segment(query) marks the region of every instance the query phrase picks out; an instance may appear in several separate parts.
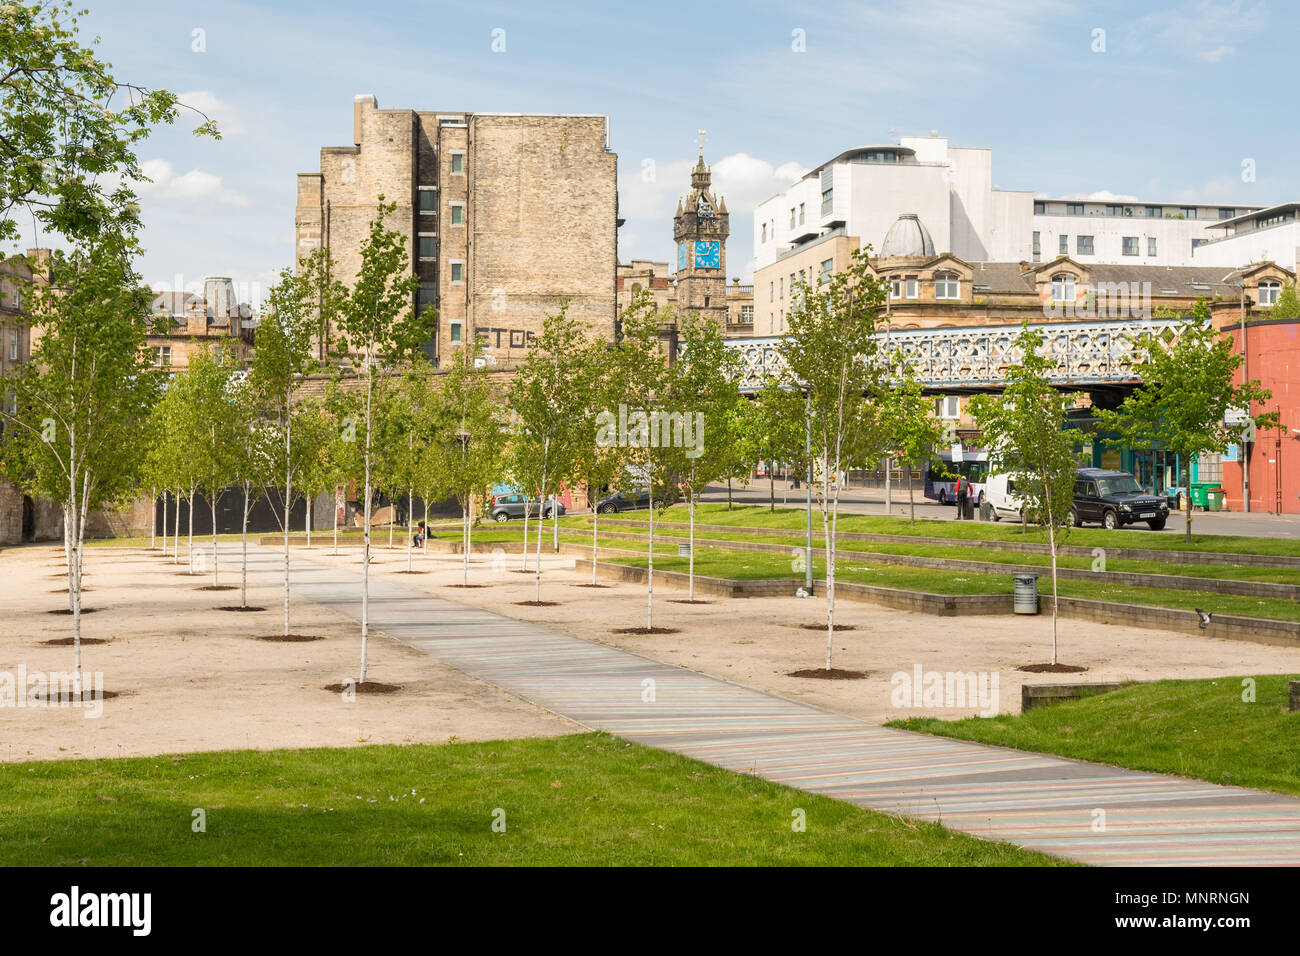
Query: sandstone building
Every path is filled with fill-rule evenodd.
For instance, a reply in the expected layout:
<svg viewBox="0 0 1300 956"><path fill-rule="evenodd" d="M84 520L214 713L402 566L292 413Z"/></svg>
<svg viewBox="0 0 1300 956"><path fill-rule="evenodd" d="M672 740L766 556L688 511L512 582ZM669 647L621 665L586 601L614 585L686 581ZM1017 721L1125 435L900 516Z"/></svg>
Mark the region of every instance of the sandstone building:
<svg viewBox="0 0 1300 956"><path fill-rule="evenodd" d="M230 278L209 276L204 279L204 293L201 297L190 292L159 290L151 304L151 313L158 325L147 338L154 366L164 370L185 368L196 350L209 349L218 344L225 346L240 365L245 364L250 356L256 321L250 304L236 302L233 282Z"/></svg>
<svg viewBox="0 0 1300 956"><path fill-rule="evenodd" d="M295 220L296 258L323 246L334 256L339 278L350 282L359 268L361 246L381 199L397 206L387 225L407 236L411 270L421 283L415 306L437 309L436 330L425 350L440 366L460 344L476 339L491 364L509 365L518 360L546 316L567 301L569 318L599 336L613 339L616 317L617 156L609 149L607 120L604 116L511 114L379 108L373 94L354 98L353 145L321 148L319 172L298 174Z"/></svg>

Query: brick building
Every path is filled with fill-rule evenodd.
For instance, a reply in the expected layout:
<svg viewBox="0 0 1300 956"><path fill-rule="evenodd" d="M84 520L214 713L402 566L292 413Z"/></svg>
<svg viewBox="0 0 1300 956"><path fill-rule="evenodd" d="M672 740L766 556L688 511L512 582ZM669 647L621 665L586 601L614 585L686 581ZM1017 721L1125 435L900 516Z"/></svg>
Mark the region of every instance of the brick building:
<svg viewBox="0 0 1300 956"><path fill-rule="evenodd" d="M484 347L490 363L508 365L519 359L545 317L567 300L569 318L594 334L613 339L616 316L617 155L610 150L605 116L478 113L379 108L373 94L354 98L353 145L321 148L319 172L298 174L295 220L296 256L302 257L323 246L330 251L345 282L356 276L361 247L381 197L397 206L387 225L407 236L411 270L421 283L415 306L437 308L437 328L425 351L441 366L451 350L474 338Z"/></svg>
<svg viewBox="0 0 1300 956"><path fill-rule="evenodd" d="M153 355L154 365L160 368L183 368L188 365L190 356L198 349L209 349L217 343L228 348L238 362L244 365L250 356L256 322L251 305L235 302L234 285L229 277L205 277L203 295L169 290L160 290L151 303L151 311L159 326L148 338L148 346Z"/></svg>

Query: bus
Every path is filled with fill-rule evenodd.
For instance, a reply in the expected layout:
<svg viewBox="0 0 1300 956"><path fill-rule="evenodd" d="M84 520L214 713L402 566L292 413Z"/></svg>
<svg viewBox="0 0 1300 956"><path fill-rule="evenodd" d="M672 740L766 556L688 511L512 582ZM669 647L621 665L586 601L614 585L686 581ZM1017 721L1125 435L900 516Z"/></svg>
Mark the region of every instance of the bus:
<svg viewBox="0 0 1300 956"><path fill-rule="evenodd" d="M987 451L965 450L962 455L962 460L954 463L950 452L944 452L927 461L924 488L924 496L941 504L956 504L955 486L957 476L961 475L970 481L977 506L983 501L985 483L989 470Z"/></svg>

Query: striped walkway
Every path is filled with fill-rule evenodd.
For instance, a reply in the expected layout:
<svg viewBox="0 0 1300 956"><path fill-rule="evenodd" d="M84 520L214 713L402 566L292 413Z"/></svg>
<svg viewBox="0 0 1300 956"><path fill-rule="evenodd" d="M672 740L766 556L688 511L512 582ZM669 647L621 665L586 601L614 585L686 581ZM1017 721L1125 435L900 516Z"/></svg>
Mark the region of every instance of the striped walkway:
<svg viewBox="0 0 1300 956"><path fill-rule="evenodd" d="M371 582L371 625L460 670L490 682L587 727L865 807L944 824L953 829L1097 865L1300 865L1300 799L906 732L873 725L537 625L419 593L380 573ZM297 594L360 620L360 569L328 567L294 556L294 587ZM258 546L249 568L279 576L280 553Z"/></svg>

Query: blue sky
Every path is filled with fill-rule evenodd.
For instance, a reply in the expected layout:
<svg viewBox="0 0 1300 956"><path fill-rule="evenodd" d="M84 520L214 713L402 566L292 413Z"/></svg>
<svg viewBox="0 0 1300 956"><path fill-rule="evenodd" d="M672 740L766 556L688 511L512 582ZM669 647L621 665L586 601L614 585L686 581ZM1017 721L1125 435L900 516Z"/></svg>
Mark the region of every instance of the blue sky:
<svg viewBox="0 0 1300 956"><path fill-rule="evenodd" d="M619 256L671 259L671 213L686 188L699 128L708 130L706 153L733 216L728 272L749 278L752 208L800 173L848 148L936 130L954 145L992 148L996 185L1054 195L1110 193L1154 199L1270 203L1300 198L1300 167L1291 161L1300 138L1288 116L1297 10L1278 2L1067 3L1056 0L892 0L870 3L782 3L666 2L615 7L608 3L443 3L420 0L235 2L175 0L84 0L92 11L83 23L123 80L172 89L211 113L226 131L221 143L192 137L186 120L153 135L138 151L156 180L143 196L147 252L140 269L151 285L195 282L210 272L262 289L292 257L295 173L317 169L320 146L350 144L353 94L374 92L381 107L479 111L600 113L610 116L612 148L618 153L623 214ZM1255 182L1242 182L1242 160L1255 160ZM493 29L505 30L505 52L492 52ZM194 52L196 29L206 49Z"/></svg>

